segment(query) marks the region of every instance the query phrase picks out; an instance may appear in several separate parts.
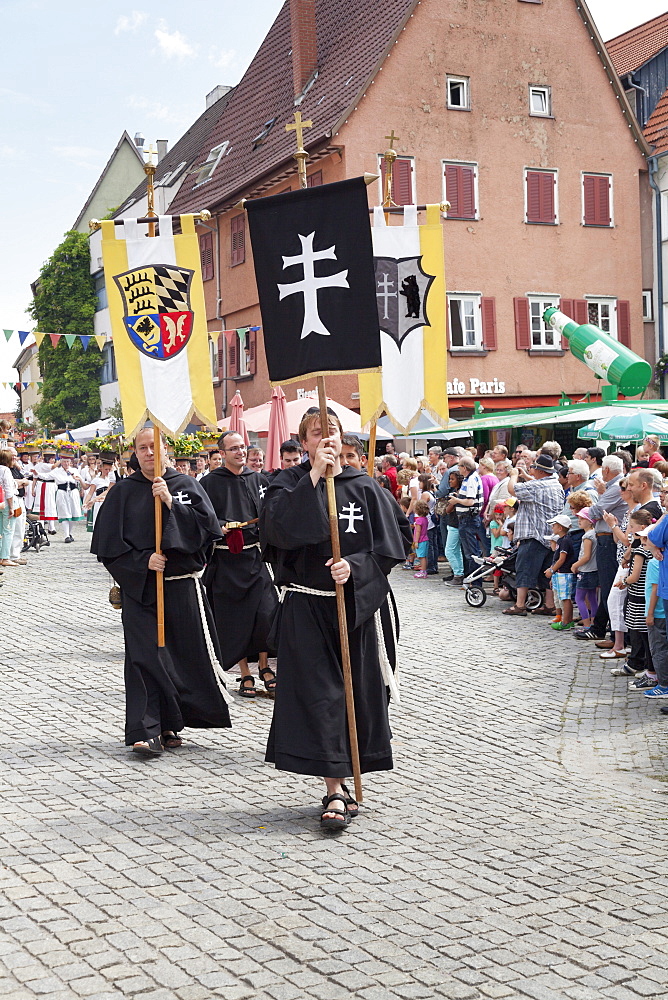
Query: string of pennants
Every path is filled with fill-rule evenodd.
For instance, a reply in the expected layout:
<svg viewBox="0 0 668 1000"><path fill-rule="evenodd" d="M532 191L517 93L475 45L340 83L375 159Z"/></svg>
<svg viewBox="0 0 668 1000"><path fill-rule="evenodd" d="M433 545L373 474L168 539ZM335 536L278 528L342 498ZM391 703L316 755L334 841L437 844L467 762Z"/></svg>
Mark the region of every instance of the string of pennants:
<svg viewBox="0 0 668 1000"><path fill-rule="evenodd" d="M0 386L4 389L13 389L18 392L19 392L22 387L24 391L31 387L41 388L43 384L42 381L32 381L28 382L0 382Z"/></svg>
<svg viewBox="0 0 668 1000"><path fill-rule="evenodd" d="M91 340L95 342L99 350L103 349L107 341L107 335L101 335L59 334L34 331L9 330L4 328L3 332L8 343L14 333L18 334L19 340L22 347L30 336L34 337L39 348L45 337L49 337L55 349L62 338L70 349L78 339L81 343L85 352L87 350Z"/></svg>

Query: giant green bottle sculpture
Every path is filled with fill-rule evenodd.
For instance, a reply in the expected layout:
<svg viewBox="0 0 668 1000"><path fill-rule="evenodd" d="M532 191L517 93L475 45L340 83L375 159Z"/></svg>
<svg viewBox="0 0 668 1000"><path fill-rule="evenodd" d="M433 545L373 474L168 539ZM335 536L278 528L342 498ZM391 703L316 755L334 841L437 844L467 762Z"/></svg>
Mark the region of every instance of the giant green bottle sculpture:
<svg viewBox="0 0 668 1000"><path fill-rule="evenodd" d="M592 324L579 325L559 310L555 308L547 308L543 317L545 323L560 333L568 341L571 352L588 366L599 378L604 379L617 387L619 392L626 396L635 396L643 392L651 381L653 372L650 364L606 333Z"/></svg>

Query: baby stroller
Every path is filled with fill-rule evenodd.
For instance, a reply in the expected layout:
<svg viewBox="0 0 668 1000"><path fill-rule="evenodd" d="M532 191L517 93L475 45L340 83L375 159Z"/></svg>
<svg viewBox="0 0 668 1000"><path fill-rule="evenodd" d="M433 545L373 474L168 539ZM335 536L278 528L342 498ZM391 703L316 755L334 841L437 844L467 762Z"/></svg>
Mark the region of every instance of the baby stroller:
<svg viewBox="0 0 668 1000"><path fill-rule="evenodd" d="M515 565L518 545L515 545L498 555L486 557L474 556L472 560L479 564L479 568L465 578L463 582L466 587L465 596L466 602L472 607L480 608L485 604L487 597L482 580L494 570L501 570L502 574L500 585L508 590L514 602L517 595ZM537 588L530 588L528 592L525 606L528 611L532 611L542 607L544 600L544 592Z"/></svg>
<svg viewBox="0 0 668 1000"><path fill-rule="evenodd" d="M37 515L27 511L26 518L26 526L24 538L24 545L22 551L25 552L31 549L38 553L43 546L51 546L47 534Z"/></svg>

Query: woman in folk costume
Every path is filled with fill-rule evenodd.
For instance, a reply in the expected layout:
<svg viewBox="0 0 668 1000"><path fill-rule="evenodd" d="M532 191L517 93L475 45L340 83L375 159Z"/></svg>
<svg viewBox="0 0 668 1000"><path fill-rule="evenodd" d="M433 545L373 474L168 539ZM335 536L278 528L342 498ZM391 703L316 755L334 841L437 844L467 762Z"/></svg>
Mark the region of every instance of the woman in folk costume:
<svg viewBox="0 0 668 1000"><path fill-rule="evenodd" d="M101 469L93 478L84 499L84 510L87 514L87 532L92 533L99 513L100 507L106 497L109 490L115 483L115 478L113 474L113 460L104 457L101 461Z"/></svg>
<svg viewBox="0 0 668 1000"><path fill-rule="evenodd" d="M56 534L55 523L58 519L56 507L56 484L54 480L53 473L56 461L56 451L50 448L43 451L41 460L35 463L34 471L36 478L33 488L33 500L32 513L36 515L43 524L49 534Z"/></svg>
<svg viewBox="0 0 668 1000"><path fill-rule="evenodd" d="M83 519L80 491L81 476L72 466L72 451L63 449L60 454L60 462L53 470L52 474L56 487L56 512L63 531L64 541L69 544L74 541L72 534L72 523Z"/></svg>

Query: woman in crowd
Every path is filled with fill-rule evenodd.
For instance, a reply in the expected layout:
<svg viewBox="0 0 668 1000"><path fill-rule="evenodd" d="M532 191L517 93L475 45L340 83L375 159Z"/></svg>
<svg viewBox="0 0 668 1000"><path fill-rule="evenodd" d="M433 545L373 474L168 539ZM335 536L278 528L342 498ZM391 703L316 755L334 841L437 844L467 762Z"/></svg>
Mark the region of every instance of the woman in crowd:
<svg viewBox="0 0 668 1000"><path fill-rule="evenodd" d="M464 565L459 536L459 525L458 516L454 508L450 512L443 515L447 522L447 535L445 549L445 556L453 572L453 577L448 582L453 586L461 586L464 576ZM451 470L449 474L449 485L448 496L455 495L460 489L464 479L460 472Z"/></svg>
<svg viewBox="0 0 668 1000"><path fill-rule="evenodd" d="M628 527L631 510L636 506L629 488L627 475L619 482L620 492L628 508L620 524L615 516L607 511L603 513L603 518L610 529L617 544L617 555L618 569L607 600L607 605L610 622L610 628L614 635L614 642L612 648L604 650L599 656L603 659L626 658L626 629L624 609L626 601L626 588L619 585L625 583L629 575L630 543L628 535Z"/></svg>
<svg viewBox="0 0 668 1000"><path fill-rule="evenodd" d="M9 447L0 448L0 485L3 495L0 504L0 566L6 567L20 565L10 558L14 527L14 500L16 493L15 481L10 471L13 460L13 454Z"/></svg>
<svg viewBox="0 0 668 1000"><path fill-rule="evenodd" d="M499 480L495 473L495 463L491 457L482 457L478 464L478 470L481 480L483 492L483 513L486 509L493 489L499 484Z"/></svg>

